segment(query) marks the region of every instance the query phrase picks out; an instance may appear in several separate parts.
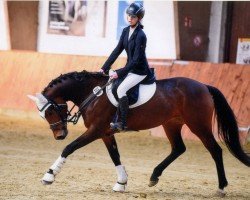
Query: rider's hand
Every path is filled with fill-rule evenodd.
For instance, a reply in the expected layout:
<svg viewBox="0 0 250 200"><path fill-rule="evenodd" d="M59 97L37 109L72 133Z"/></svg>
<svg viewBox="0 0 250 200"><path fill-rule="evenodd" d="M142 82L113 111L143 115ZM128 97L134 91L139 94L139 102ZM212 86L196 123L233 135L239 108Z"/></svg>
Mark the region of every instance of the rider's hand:
<svg viewBox="0 0 250 200"><path fill-rule="evenodd" d="M97 72L99 72L103 74L104 74L104 70L102 69L101 69Z"/></svg>
<svg viewBox="0 0 250 200"><path fill-rule="evenodd" d="M110 77L111 81L113 79L117 79L118 77L118 76L117 72L115 72L111 74Z"/></svg>

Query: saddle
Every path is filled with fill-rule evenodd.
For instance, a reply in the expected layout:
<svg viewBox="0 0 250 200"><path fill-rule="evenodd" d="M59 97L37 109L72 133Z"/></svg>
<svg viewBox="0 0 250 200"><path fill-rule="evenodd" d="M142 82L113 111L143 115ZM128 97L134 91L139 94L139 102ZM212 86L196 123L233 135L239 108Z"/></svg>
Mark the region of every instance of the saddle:
<svg viewBox="0 0 250 200"><path fill-rule="evenodd" d="M147 102L154 94L156 89L155 78L154 68L150 68L151 72L143 81L129 90L128 90L127 94L129 102L129 107L131 108L136 107L142 104ZM124 76L123 78L119 78L114 80L112 84L106 87L106 92L109 99L113 105L118 106L118 100L117 89L121 83L125 78Z"/></svg>

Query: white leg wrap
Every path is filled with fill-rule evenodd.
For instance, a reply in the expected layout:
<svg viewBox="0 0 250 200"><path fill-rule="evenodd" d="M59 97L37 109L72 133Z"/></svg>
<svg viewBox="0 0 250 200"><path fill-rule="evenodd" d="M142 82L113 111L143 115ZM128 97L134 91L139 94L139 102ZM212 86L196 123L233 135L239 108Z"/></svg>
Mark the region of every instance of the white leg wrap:
<svg viewBox="0 0 250 200"><path fill-rule="evenodd" d="M55 175L57 175L60 171L62 167L66 160L67 159L60 156L58 158L50 168L49 172L45 173L45 174L42 179L42 183L46 185L47 184L51 184L53 183L55 179Z"/></svg>
<svg viewBox="0 0 250 200"><path fill-rule="evenodd" d="M114 185L113 190L114 191L119 192L123 192L125 191L125 187L127 184L128 177L126 171L125 172L125 167L121 165L117 166L116 167L116 171L118 176L117 183Z"/></svg>
<svg viewBox="0 0 250 200"><path fill-rule="evenodd" d="M60 156L58 158L50 168L53 172L54 175L57 175L60 171L63 165L66 161L66 158L64 158Z"/></svg>

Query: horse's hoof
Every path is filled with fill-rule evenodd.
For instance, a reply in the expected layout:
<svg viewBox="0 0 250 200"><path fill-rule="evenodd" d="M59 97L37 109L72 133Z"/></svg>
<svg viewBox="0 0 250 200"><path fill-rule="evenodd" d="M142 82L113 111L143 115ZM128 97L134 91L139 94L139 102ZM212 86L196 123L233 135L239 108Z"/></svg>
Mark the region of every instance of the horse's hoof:
<svg viewBox="0 0 250 200"><path fill-rule="evenodd" d="M224 190L220 189L218 189L216 193L217 196L221 197L225 197L226 196L226 192Z"/></svg>
<svg viewBox="0 0 250 200"><path fill-rule="evenodd" d="M41 183L44 185L50 185L54 182L44 181L46 180L41 180Z"/></svg>
<svg viewBox="0 0 250 200"><path fill-rule="evenodd" d="M43 183L41 184L48 185L52 184L55 180L55 175L48 172L46 173L45 174L42 179L41 181Z"/></svg>
<svg viewBox="0 0 250 200"><path fill-rule="evenodd" d="M127 184L128 183L116 183L113 188L113 191L116 192L125 192L125 189L127 188L125 188Z"/></svg>
<svg viewBox="0 0 250 200"><path fill-rule="evenodd" d="M149 187L153 187L154 186L158 183L159 179L158 178L155 180L150 180L149 184L148 185Z"/></svg>

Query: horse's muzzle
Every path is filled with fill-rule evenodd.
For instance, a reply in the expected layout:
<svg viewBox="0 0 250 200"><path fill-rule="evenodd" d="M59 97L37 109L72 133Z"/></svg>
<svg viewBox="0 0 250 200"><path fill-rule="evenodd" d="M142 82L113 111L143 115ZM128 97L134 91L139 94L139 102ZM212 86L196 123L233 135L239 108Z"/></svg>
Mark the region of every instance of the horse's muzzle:
<svg viewBox="0 0 250 200"><path fill-rule="evenodd" d="M68 134L68 130L59 130L61 131L56 131L58 132L54 133L54 138L57 140L61 140L65 139Z"/></svg>

